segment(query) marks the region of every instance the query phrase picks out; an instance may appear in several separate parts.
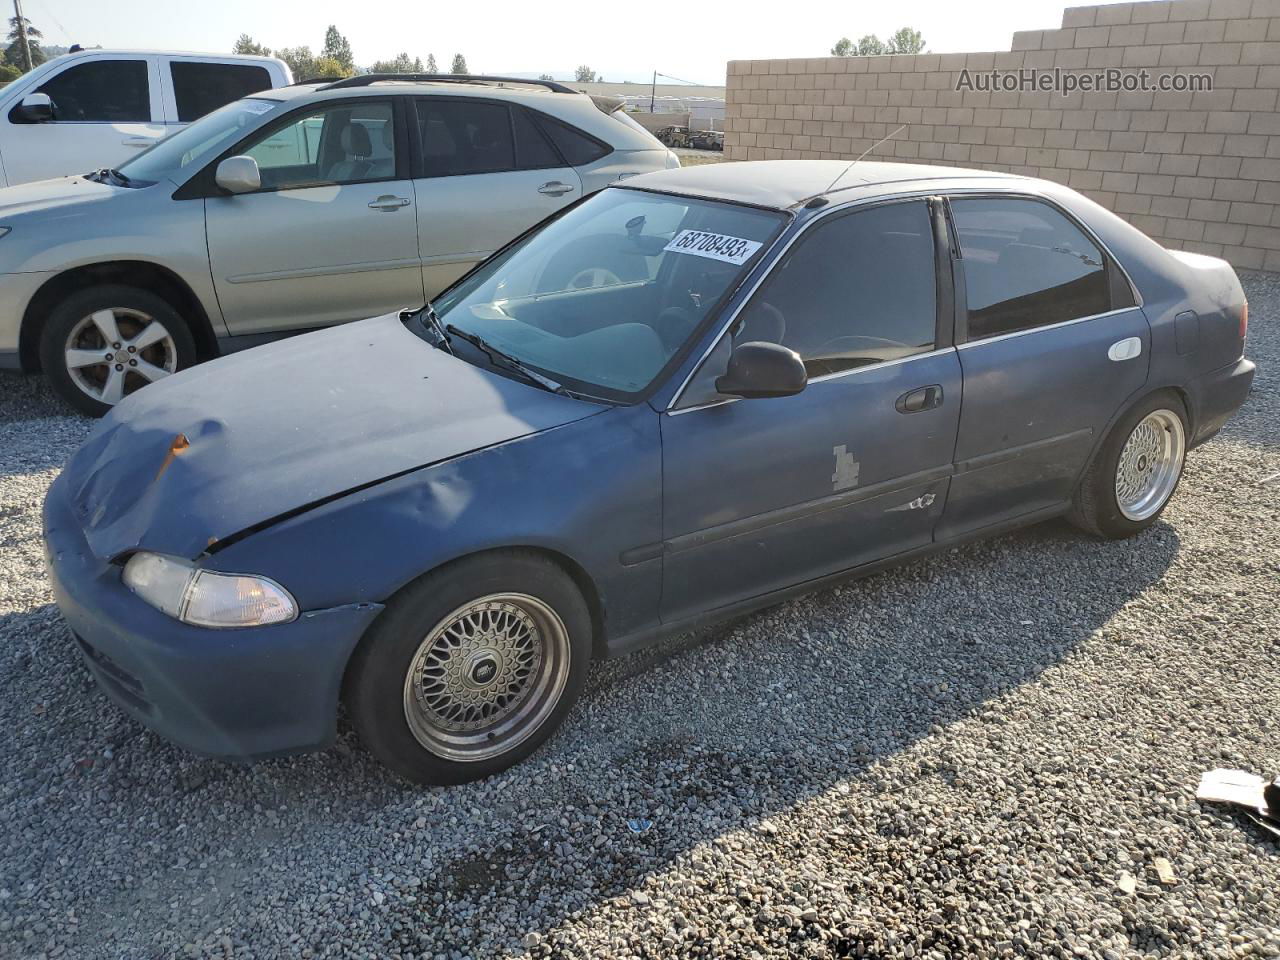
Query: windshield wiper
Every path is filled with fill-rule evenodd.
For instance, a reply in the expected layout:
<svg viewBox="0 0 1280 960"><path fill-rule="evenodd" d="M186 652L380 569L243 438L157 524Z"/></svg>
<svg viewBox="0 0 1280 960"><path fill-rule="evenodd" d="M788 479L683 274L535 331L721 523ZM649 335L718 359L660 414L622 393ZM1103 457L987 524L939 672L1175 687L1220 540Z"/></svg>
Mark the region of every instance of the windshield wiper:
<svg viewBox="0 0 1280 960"><path fill-rule="evenodd" d="M478 335L463 330L450 323L444 329L449 333L455 335L471 344L484 353L495 366L500 366L518 373L531 382L549 391L567 396L573 395L558 382L533 370L516 358L503 352Z"/></svg>
<svg viewBox="0 0 1280 960"><path fill-rule="evenodd" d="M437 346L442 348L447 352L453 355L453 351L448 334L443 327L432 304L429 300L414 314L423 322L423 325L432 333L435 338Z"/></svg>

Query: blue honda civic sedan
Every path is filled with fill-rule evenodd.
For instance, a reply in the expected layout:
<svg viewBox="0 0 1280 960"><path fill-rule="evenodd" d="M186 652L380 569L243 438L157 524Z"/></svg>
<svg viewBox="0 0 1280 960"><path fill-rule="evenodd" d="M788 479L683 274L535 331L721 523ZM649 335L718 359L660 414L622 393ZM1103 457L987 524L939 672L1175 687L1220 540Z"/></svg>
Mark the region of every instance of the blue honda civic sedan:
<svg viewBox="0 0 1280 960"><path fill-rule="evenodd" d="M138 720L195 752L254 757L325 746L343 701L366 746L392 769L419 783L454 783L487 776L527 756L558 727L582 688L589 661L970 539L1063 514L1100 538L1129 537L1154 523L1176 490L1186 453L1213 435L1248 396L1254 366L1243 357L1248 309L1236 274L1221 260L1167 250L1081 195L1057 184L1000 174L896 164L782 161L704 166L637 177L583 200L499 251L431 304L219 359L145 388L109 412L51 487L44 507L47 554L57 603L101 688Z"/></svg>

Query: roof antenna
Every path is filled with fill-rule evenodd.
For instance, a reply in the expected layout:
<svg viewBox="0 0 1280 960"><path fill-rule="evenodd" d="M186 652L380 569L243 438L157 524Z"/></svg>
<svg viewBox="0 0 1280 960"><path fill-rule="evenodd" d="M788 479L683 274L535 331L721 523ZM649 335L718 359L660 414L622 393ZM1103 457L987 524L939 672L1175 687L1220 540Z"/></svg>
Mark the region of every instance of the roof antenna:
<svg viewBox="0 0 1280 960"><path fill-rule="evenodd" d="M831 191L835 186L849 171L852 167L881 145L894 137L908 126L908 124L902 124L893 131L870 146L846 166L826 188L806 200L811 200Z"/></svg>

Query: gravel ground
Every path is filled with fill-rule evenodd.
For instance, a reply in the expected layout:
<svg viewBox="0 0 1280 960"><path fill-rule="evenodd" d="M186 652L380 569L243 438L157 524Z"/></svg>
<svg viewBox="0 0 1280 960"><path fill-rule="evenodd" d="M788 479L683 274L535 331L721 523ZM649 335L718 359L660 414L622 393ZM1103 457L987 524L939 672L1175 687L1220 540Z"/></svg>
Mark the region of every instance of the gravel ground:
<svg viewBox="0 0 1280 960"><path fill-rule="evenodd" d="M1253 320L1249 353L1261 363L1253 397L1224 433L1192 457L1179 494L1162 522L1128 543L1097 543L1056 521L821 594L594 669L588 691L561 733L528 763L479 785L414 790L384 774L347 733L329 752L246 767L191 757L136 726L95 691L53 608L41 569L38 508L47 483L90 425L62 409L39 381L0 381L0 957L557 956L729 957L1280 956L1280 848L1240 817L1192 799L1200 771L1219 765L1280 771L1279 482L1263 483L1280 469L1280 277L1248 278ZM1153 868L1158 856L1170 861L1177 883L1162 886ZM641 834L628 829L629 817L653 821Z"/></svg>

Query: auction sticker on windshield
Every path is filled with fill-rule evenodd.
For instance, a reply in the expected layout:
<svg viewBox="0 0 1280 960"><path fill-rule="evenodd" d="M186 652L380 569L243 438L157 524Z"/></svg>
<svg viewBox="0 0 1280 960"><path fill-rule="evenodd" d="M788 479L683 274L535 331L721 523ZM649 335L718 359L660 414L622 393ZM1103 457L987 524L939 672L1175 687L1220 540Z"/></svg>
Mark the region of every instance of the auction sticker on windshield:
<svg viewBox="0 0 1280 960"><path fill-rule="evenodd" d="M759 242L746 239L694 230L681 230L663 250L710 258L737 265L742 264L763 245Z"/></svg>

